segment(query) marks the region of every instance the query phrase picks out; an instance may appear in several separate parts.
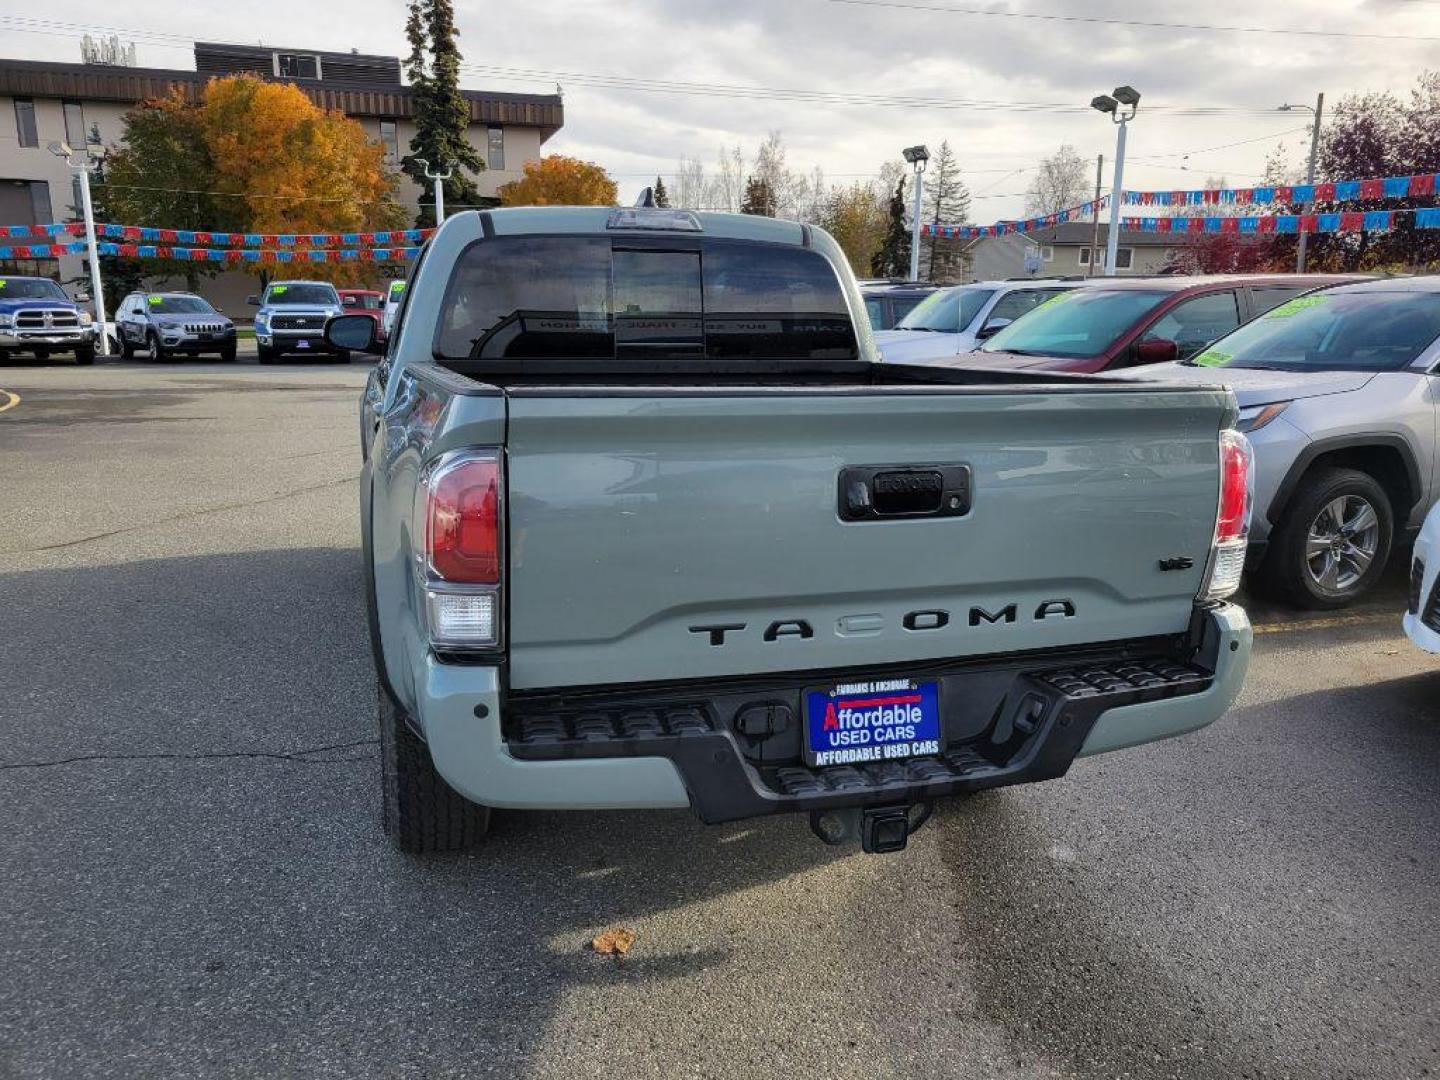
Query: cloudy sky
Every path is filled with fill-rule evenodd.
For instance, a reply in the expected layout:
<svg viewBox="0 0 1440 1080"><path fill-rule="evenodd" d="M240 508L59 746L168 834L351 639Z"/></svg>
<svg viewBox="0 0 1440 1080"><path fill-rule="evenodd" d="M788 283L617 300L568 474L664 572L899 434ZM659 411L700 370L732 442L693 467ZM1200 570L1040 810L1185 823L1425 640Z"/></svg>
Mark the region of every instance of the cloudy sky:
<svg viewBox="0 0 1440 1080"><path fill-rule="evenodd" d="M905 145L949 141L959 156L979 224L1019 215L1034 163L1065 141L1091 160L1113 153L1114 130L1106 118L1084 107L1093 95L1129 82L1145 96L1129 139L1126 188L1198 187L1210 175L1238 183L1257 179L1269 150L1282 142L1297 163L1305 154L1309 113L1275 111L1285 101L1312 102L1324 90L1328 105L1350 93L1388 88L1404 94L1427 63L1440 67L1440 0L1297 0L1267 5L1248 0L1136 3L1101 0L456 0L469 87L548 93L563 86L567 125L546 149L584 157L606 166L627 198L657 173L672 174L682 156L713 162L720 146L740 143L750 155L769 129L781 130L792 169L819 167L837 183L873 175ZM194 38L402 54L403 0L350 0L342 6L305 0L193 0L183 5L114 0L49 0L42 14L0 15L4 55L77 61L81 29L118 33L136 43L143 66L194 67L187 42Z"/></svg>

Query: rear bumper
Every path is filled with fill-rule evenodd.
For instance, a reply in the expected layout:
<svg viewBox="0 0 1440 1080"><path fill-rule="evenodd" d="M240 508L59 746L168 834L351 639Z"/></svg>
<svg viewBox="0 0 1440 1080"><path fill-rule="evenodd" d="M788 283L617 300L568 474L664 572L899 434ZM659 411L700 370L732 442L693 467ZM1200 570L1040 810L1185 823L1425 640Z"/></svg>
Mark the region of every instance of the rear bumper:
<svg viewBox="0 0 1440 1080"><path fill-rule="evenodd" d="M832 677L801 674L792 679L740 680L725 685L677 684L672 687L503 698L499 669L428 662L416 712L437 768L452 786L474 801L495 807L565 809L692 807L705 821L718 822L773 813L922 802L950 795L1062 776L1075 758L1175 736L1206 726L1224 713L1238 694L1248 663L1252 635L1247 617L1239 607L1223 605L1198 612L1189 636L1061 652L926 665L927 676L943 678L954 699L976 702L975 717L946 717L946 750L936 757L814 769L799 764L792 742L737 731L736 716L751 705L798 703L799 687Z"/></svg>

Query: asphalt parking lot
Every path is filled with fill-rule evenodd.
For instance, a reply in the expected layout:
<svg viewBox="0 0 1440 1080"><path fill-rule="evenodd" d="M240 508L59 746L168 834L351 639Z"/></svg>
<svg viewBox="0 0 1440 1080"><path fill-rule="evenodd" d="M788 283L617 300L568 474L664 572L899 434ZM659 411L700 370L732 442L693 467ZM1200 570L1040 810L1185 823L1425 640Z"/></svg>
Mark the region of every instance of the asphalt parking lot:
<svg viewBox="0 0 1440 1080"><path fill-rule="evenodd" d="M395 853L380 834L373 692L356 543L357 401L368 364L257 367L247 362L0 367L0 799L9 819L0 839L0 1077L182 1076L591 1077L1420 1077L1440 1070L1440 665L1401 636L1402 574L1362 610L1320 618L1262 610L1253 668L1239 706L1214 726L1182 739L1079 763L1065 779L945 806L901 855L867 856L823 847L795 817L709 828L680 813L500 814L486 847L464 857L416 859ZM593 934L621 924L639 936L623 962L586 950Z"/></svg>

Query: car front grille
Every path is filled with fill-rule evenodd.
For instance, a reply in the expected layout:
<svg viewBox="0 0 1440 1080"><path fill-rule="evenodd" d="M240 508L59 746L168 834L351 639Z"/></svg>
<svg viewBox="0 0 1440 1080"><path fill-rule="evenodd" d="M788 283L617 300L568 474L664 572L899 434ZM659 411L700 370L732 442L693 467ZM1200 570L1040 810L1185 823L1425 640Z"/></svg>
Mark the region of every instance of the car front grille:
<svg viewBox="0 0 1440 1080"><path fill-rule="evenodd" d="M275 315L270 322L271 328L275 330L323 330L325 323L325 315Z"/></svg>
<svg viewBox="0 0 1440 1080"><path fill-rule="evenodd" d="M207 323L186 323L184 327L185 332L191 334L196 334L207 333L214 334L223 333L226 329L225 324L217 322L211 322Z"/></svg>
<svg viewBox="0 0 1440 1080"><path fill-rule="evenodd" d="M18 329L76 328L80 323L77 312L65 309L25 309L16 314L15 324Z"/></svg>
<svg viewBox="0 0 1440 1080"><path fill-rule="evenodd" d="M1425 565L1422 559L1416 558L1412 563L1407 610L1411 615L1419 611L1425 571Z"/></svg>

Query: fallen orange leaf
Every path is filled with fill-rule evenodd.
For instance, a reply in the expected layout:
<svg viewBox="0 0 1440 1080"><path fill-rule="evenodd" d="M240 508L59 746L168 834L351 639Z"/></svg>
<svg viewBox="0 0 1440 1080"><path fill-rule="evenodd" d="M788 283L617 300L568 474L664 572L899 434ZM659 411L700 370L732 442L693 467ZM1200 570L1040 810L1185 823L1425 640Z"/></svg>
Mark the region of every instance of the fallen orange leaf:
<svg viewBox="0 0 1440 1080"><path fill-rule="evenodd" d="M636 934L627 928L618 927L604 930L590 942L592 948L597 954L625 956L636 940Z"/></svg>

